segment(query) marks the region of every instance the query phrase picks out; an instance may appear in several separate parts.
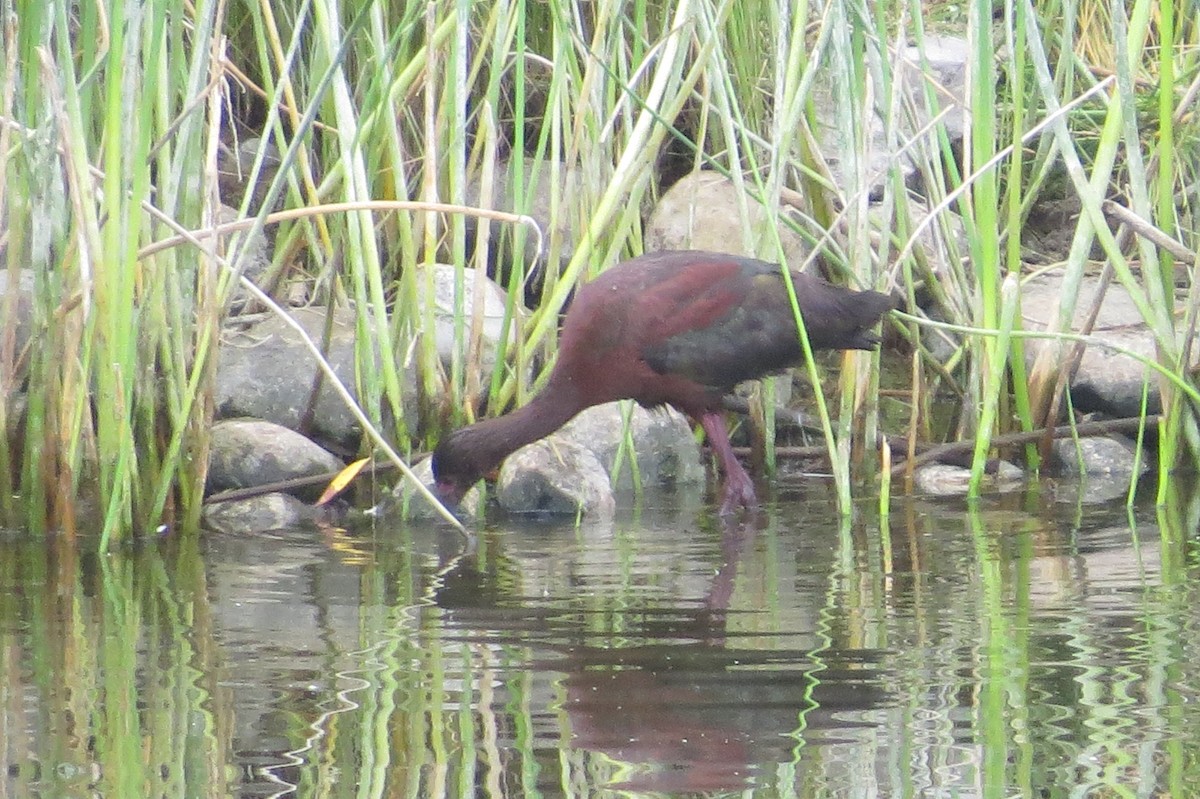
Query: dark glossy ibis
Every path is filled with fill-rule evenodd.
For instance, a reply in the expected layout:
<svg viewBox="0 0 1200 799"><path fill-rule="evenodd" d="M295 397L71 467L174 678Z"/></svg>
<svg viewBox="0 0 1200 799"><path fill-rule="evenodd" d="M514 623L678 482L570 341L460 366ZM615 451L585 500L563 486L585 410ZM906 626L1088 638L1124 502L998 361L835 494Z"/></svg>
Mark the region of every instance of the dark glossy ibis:
<svg viewBox="0 0 1200 799"><path fill-rule="evenodd" d="M647 407L672 405L702 426L724 473L723 514L756 502L752 481L733 453L722 415L722 397L741 381L758 378L797 363L803 357L791 306L779 265L748 258L697 251L648 253L614 266L579 289L563 324L557 360L545 386L524 408L456 430L435 448L432 465L439 497L455 505L472 485L491 472L512 452L557 430L585 407L630 398ZM873 349L879 340L868 331L896 304L891 296L873 291L851 291L806 274L791 275L812 349Z"/></svg>

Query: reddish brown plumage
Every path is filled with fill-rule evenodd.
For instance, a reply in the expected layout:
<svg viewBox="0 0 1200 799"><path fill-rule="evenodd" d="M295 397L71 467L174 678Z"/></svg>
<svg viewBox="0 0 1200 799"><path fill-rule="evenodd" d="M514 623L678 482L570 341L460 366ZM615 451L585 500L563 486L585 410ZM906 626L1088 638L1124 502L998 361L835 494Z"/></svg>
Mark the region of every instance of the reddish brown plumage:
<svg viewBox="0 0 1200 799"><path fill-rule="evenodd" d="M778 371L801 360L801 351L788 294L779 265L734 256L692 251L650 253L614 266L579 290L564 322L557 361L544 389L527 405L506 415L463 428L446 437L433 454L433 469L441 497L456 503L465 491L519 447L550 434L586 407L619 399L633 399L645 406L672 405L702 425L726 475L722 513L755 503L753 485L731 450L720 409L722 397L739 382ZM791 274L809 341L814 349L870 349L878 340L868 332L894 304L892 297L874 291L854 292L805 274Z"/></svg>

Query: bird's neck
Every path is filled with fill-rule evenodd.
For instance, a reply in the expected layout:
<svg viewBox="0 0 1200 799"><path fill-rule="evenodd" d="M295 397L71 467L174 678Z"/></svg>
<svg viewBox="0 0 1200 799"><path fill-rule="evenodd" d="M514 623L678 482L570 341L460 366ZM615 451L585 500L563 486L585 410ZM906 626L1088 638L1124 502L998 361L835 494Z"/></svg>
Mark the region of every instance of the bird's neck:
<svg viewBox="0 0 1200 799"><path fill-rule="evenodd" d="M527 404L505 415L482 421L471 427L471 444L482 457L480 460L494 467L499 465L508 455L525 445L541 439L557 430L569 421L587 405L578 401L570 391L563 392L543 390Z"/></svg>

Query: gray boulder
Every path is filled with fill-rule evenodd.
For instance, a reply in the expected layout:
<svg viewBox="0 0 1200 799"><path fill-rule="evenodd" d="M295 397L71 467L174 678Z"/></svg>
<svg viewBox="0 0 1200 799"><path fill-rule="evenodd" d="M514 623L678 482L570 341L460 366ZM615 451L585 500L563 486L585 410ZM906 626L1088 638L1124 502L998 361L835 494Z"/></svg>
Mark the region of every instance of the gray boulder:
<svg viewBox="0 0 1200 799"><path fill-rule="evenodd" d="M1149 458L1143 455L1134 471L1136 448L1134 443L1120 436L1102 437L1083 437L1077 441L1069 439L1058 439L1053 442L1052 451L1061 478L1051 482L1051 495L1059 503L1099 504L1125 498L1129 493L1130 485L1150 469Z"/></svg>
<svg viewBox="0 0 1200 799"><path fill-rule="evenodd" d="M897 121L898 134L890 145L884 125L886 105L890 100L878 85L867 90L877 101L876 118L870 127L864 154L869 191L872 199L880 197L894 169L900 169L906 184L911 186L917 183L919 160L940 157L937 136L932 130L925 133L925 138L901 154L896 152L944 109L950 110L940 119L952 147L956 147L962 142L966 117L965 104L966 70L970 55L966 40L959 36L924 36L924 48L908 47L894 77L903 96ZM814 87L816 116L815 133L835 185L843 187L851 185L841 160L842 154L853 148L852 134L839 119L834 98L843 88L834 84L831 77L823 76ZM932 113L926 112L925 89L930 88L933 104ZM915 110L910 116L905 110L911 107Z"/></svg>
<svg viewBox="0 0 1200 799"><path fill-rule="evenodd" d="M456 293L457 267L436 263L433 267L433 310L434 332L438 354L443 363L449 366L455 352L456 324L455 319L460 313L464 318L461 335L464 349L470 341L478 291L478 308L481 337L480 380L487 381L495 362L498 345L505 331L504 318L507 293L496 283L472 268L463 268L461 294ZM515 318L507 327L508 344L515 344L518 329L525 318L524 306L517 302L514 306ZM419 279L417 283L419 297L422 304L426 301L424 281Z"/></svg>
<svg viewBox="0 0 1200 799"><path fill-rule="evenodd" d="M1076 409L1083 412L1099 412L1121 418L1138 416L1141 411L1143 389L1149 380L1148 411L1155 414L1161 410L1161 400L1157 383L1144 365L1127 355L1103 346L1088 345L1084 351L1079 367L1070 385L1072 400ZM1116 280L1108 286L1091 335L1102 343L1112 344L1154 359L1156 351L1153 334L1144 323L1127 291ZM1062 293L1063 271L1057 270L1026 281L1022 291L1022 311L1026 330L1045 330L1054 316ZM1099 277L1085 275L1080 286L1076 307L1073 329L1080 329L1087 316L1100 285ZM1055 357L1060 364L1073 344L1040 339L1026 339L1025 344L1026 362L1031 367L1045 347L1061 348ZM1192 366L1200 362L1200 354L1193 347Z"/></svg>
<svg viewBox="0 0 1200 799"><path fill-rule="evenodd" d="M712 171L698 171L684 177L674 184L660 199L649 218L644 235L646 251L693 249L744 255L754 255L746 248L737 187L727 178ZM778 227L788 265L796 269L802 265L810 250L801 236L781 223ZM767 216L767 210L756 201L746 197L747 217L752 230L763 224Z"/></svg>
<svg viewBox="0 0 1200 799"><path fill-rule="evenodd" d="M1070 439L1058 439L1053 442L1052 451L1063 475L1101 475L1112 476L1126 480L1135 473L1134 469L1137 453L1135 445L1127 439L1115 437L1085 437L1077 441ZM1137 463L1137 474L1143 474L1151 467L1144 455Z"/></svg>
<svg viewBox="0 0 1200 799"><path fill-rule="evenodd" d="M925 35L922 47L911 46L906 49L901 74L903 88L918 110L917 125L913 132L931 121L936 114L948 109L941 121L952 144L962 142L967 122L966 99L967 64L971 61L968 41L962 37L946 35ZM925 113L924 94L927 87L933 95L934 115Z"/></svg>
<svg viewBox="0 0 1200 799"><path fill-rule="evenodd" d="M206 490L210 493L237 488L245 488L335 472L344 467L342 461L302 435L280 425L256 419L231 419L216 422L211 429L211 442ZM319 496L322 486L316 486L303 493L311 497Z"/></svg>
<svg viewBox="0 0 1200 799"><path fill-rule="evenodd" d="M553 435L525 446L507 458L501 468L497 486L497 498L502 507L511 512L524 513L579 514L604 518L611 517L616 509L607 471L592 451L558 434Z"/></svg>
<svg viewBox="0 0 1200 799"><path fill-rule="evenodd" d="M651 411L631 403L629 427L632 451L620 451L626 435L623 419L624 402L614 402L585 409L558 433L591 450L610 474L617 473L616 488L633 488L631 460L635 460L641 484L646 487L704 484L706 477L697 443L687 419L675 409L667 408Z"/></svg>
<svg viewBox="0 0 1200 799"><path fill-rule="evenodd" d="M244 330L225 332L218 358L215 392L217 418L255 417L293 429L298 428L308 403L317 369L311 354L293 329L275 316L270 316ZM358 422L325 380L316 400L310 433L319 440L328 440L350 449L357 447L362 433ZM327 359L345 386L355 395L355 327L353 313L337 310ZM299 308L292 311L293 316L316 343L322 340L326 311L318 308ZM407 379L404 401L405 418L413 427L417 417L415 379Z"/></svg>

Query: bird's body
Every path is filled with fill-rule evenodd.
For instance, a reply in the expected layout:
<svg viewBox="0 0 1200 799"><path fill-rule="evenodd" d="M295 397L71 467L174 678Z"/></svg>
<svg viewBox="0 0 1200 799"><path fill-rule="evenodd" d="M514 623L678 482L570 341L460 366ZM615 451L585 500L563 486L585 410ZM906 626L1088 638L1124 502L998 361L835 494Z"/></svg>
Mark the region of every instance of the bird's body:
<svg viewBox="0 0 1200 799"><path fill-rule="evenodd" d="M721 399L739 382L773 373L796 363L803 357L781 266L738 256L692 251L652 253L618 264L579 289L563 323L558 359L544 388L529 404L507 415L479 422L450 434L434 452L433 469L441 497L454 503L479 479L496 468L509 453L556 430L588 406L630 398L645 406L671 405L701 424L726 473L723 513L754 502L753 485L731 450L721 414ZM868 331L895 303L887 294L849 291L807 274L791 273L792 281L812 349L871 349L878 341Z"/></svg>

